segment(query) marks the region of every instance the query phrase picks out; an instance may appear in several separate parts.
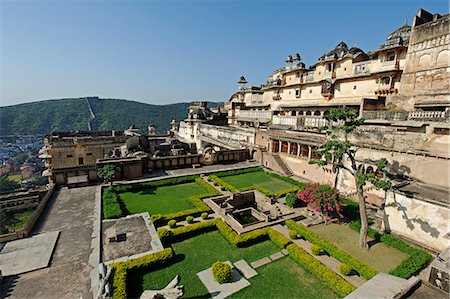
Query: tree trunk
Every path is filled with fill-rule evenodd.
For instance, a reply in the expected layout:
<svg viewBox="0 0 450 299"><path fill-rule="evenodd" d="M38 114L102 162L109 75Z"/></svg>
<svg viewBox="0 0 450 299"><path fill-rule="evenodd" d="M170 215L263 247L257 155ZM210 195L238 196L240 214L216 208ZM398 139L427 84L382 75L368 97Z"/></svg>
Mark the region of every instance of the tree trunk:
<svg viewBox="0 0 450 299"><path fill-rule="evenodd" d="M365 249L369 249L368 242L367 243L368 224L368 220L366 208L365 203L364 193L363 186L358 186L357 188L357 192L359 203L359 210L361 222L361 226L359 239L359 243L360 247Z"/></svg>

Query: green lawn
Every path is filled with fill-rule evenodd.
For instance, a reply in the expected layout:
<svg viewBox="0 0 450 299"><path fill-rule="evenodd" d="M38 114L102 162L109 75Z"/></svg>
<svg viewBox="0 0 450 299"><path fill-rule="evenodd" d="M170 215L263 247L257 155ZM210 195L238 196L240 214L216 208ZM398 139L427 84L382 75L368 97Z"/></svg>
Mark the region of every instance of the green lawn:
<svg viewBox="0 0 450 299"><path fill-rule="evenodd" d="M19 212L9 213L8 214L11 218L11 224L7 225L8 231L11 232L17 231L21 229L30 219L33 214L34 210L33 209L29 209L24 211Z"/></svg>
<svg viewBox="0 0 450 299"><path fill-rule="evenodd" d="M277 178L271 176L264 171L259 171L255 172L252 172L229 176L220 178L238 189L251 186L259 186L272 192L275 193L291 188L296 186L291 184Z"/></svg>
<svg viewBox="0 0 450 299"><path fill-rule="evenodd" d="M229 244L227 240L217 231L213 231L171 245L176 253L175 263L167 267L146 273L132 272L128 274L127 283L127 291L128 297L139 297L144 289L160 289L164 287L178 274L181 279L180 284L185 286L184 298L200 298L210 297L209 293L196 274L208 268L216 261L227 261L235 262L244 258L248 263L269 255L280 250L270 241L261 242L246 248L237 248ZM251 284L247 290L236 293L235 298L240 298L241 292L243 297L250 298L336 298L333 292L319 282L314 277L288 257L265 266L257 270L260 274L250 280Z"/></svg>
<svg viewBox="0 0 450 299"><path fill-rule="evenodd" d="M207 193L208 191L198 184L194 182L182 184L158 187L150 187L142 191L136 192L126 192L120 193L120 198L124 205L127 211L131 214L146 212L150 214L168 214L195 208L189 199L189 197Z"/></svg>
<svg viewBox="0 0 450 299"><path fill-rule="evenodd" d="M250 299L259 298L297 298L301 299L305 298L340 298L327 287L321 284L315 277L289 257L285 257L257 269L258 275L250 279L250 286L234 294L227 298L246 298Z"/></svg>
<svg viewBox="0 0 450 299"><path fill-rule="evenodd" d="M7 176L9 180L14 181L12 182L20 183L22 179L22 174L20 173L16 173L14 174L10 174Z"/></svg>
<svg viewBox="0 0 450 299"><path fill-rule="evenodd" d="M340 224L333 223L326 225L325 224L310 227L311 230L321 236L325 239L333 243L338 247L346 251L363 262L380 272L384 272L388 273L391 269L395 268L400 262L408 257L407 254L395 248L393 248L381 242L375 243L372 238L367 238L373 242L369 242L370 248L369 250L361 249L358 244L359 233L350 228L345 224Z"/></svg>

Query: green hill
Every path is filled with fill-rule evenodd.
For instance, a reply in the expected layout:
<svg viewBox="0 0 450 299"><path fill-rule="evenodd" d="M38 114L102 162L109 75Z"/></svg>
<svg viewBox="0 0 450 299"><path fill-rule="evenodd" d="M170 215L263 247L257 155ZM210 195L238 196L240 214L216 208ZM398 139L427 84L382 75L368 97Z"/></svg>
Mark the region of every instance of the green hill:
<svg viewBox="0 0 450 299"><path fill-rule="evenodd" d="M163 105L153 105L133 101L114 99L101 99L92 96L89 101L95 117L91 121L91 117L88 104L85 98L81 98L50 100L0 107L0 135L39 134L45 134L55 131L87 131L89 122L92 131L111 130L123 130L133 124L145 132L149 124L155 124L159 132L164 132L170 128L170 121L174 118L178 120L186 118L188 107L193 103L182 103ZM214 107L222 106L224 103L214 103L210 102L207 106Z"/></svg>

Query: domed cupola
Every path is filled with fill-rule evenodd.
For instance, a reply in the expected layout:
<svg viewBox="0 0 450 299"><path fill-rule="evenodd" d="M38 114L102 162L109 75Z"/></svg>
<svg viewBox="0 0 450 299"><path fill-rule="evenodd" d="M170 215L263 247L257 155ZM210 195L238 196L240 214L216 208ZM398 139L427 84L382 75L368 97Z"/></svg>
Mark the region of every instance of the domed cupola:
<svg viewBox="0 0 450 299"><path fill-rule="evenodd" d="M388 35L384 44L380 46L380 49L384 49L391 48L399 46L407 46L409 42L411 30L411 26L408 25L408 21L406 19L404 25Z"/></svg>

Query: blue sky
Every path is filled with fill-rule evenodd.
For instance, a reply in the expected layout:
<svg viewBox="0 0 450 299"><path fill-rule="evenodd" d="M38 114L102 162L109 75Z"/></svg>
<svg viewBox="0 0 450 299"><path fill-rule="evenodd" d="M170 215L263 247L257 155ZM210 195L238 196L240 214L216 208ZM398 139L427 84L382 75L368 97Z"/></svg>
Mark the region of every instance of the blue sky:
<svg viewBox="0 0 450 299"><path fill-rule="evenodd" d="M282 65L287 55L299 52L308 66L315 63L317 58L343 40L350 46L354 45L366 51L375 49L383 43L388 34L403 25L405 18L410 22L420 7L432 12L444 14L448 12L448 2L439 0L417 1L411 0L371 1L136 1L0 1L1 17L0 70L1 106L48 99L97 95L104 98L121 98L156 104L198 100L226 101L236 89L239 76L244 75L252 86L264 83L271 72Z"/></svg>

